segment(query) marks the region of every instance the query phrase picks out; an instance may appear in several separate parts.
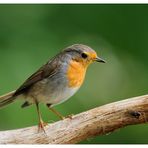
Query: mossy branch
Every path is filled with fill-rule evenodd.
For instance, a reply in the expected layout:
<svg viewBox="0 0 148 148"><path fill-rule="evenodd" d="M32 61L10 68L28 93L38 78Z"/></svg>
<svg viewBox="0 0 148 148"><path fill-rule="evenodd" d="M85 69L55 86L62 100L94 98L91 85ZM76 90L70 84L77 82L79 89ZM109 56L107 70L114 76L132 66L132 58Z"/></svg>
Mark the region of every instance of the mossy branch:
<svg viewBox="0 0 148 148"><path fill-rule="evenodd" d="M128 99L116 102L99 107L92 109L76 115L71 119L67 119L53 123L48 124L46 128L46 134L43 132L38 133L37 126L29 127L15 130L3 131L0 132L0 144L35 144L70 144L77 143L88 138L92 137L106 134L115 131L115 130L129 125L133 125L137 124L146 123L148 122L148 95L144 95L146 96L141 96Z"/></svg>

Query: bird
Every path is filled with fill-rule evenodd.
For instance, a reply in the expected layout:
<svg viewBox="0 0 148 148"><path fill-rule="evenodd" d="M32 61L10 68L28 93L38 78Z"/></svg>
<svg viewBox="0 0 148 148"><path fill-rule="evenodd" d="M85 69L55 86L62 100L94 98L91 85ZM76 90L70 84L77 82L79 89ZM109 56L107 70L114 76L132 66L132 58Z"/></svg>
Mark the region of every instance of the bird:
<svg viewBox="0 0 148 148"><path fill-rule="evenodd" d="M88 67L91 63L98 62L105 63L105 60L104 60L98 56L95 50L94 50L90 47L86 45L80 44L75 44L67 47L55 56L42 66L34 73L17 89L4 95L0 96L0 108L1 108L11 103L20 98L24 100L24 102L21 107L23 108L31 105L34 104L36 105L39 123L38 124L38 131L42 130L45 132L44 126L47 124L43 122L39 106L39 103L43 103L53 112L62 119L64 119L64 116L63 116L52 107L63 102L67 100L77 92L83 83L86 73Z"/></svg>

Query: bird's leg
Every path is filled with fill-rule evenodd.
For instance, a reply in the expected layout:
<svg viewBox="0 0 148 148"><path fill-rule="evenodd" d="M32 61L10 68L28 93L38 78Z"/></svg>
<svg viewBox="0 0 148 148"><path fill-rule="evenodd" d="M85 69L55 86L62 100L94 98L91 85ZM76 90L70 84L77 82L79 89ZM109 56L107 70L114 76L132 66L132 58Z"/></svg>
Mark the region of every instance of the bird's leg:
<svg viewBox="0 0 148 148"><path fill-rule="evenodd" d="M47 106L49 109L50 110L57 115L60 119L65 120L63 119L68 118L72 119L72 116L74 115L69 115L66 117L65 117L59 113L59 112L49 106L52 106L49 104L47 104Z"/></svg>
<svg viewBox="0 0 148 148"><path fill-rule="evenodd" d="M47 106L49 109L50 110L57 115L60 119L64 120L66 118L63 116L58 112L54 109L50 107L50 104L47 104Z"/></svg>
<svg viewBox="0 0 148 148"><path fill-rule="evenodd" d="M39 109L39 105L37 101L35 101L36 106L38 115L39 122L38 127L38 132L41 130L45 131L43 132L46 133L44 127L45 125L46 127L47 123L44 123L42 119L41 114Z"/></svg>
<svg viewBox="0 0 148 148"><path fill-rule="evenodd" d="M51 104L47 104L47 106L49 109L50 110L57 115L60 119L64 120L66 118L64 116L59 113L59 112L49 106L51 106Z"/></svg>

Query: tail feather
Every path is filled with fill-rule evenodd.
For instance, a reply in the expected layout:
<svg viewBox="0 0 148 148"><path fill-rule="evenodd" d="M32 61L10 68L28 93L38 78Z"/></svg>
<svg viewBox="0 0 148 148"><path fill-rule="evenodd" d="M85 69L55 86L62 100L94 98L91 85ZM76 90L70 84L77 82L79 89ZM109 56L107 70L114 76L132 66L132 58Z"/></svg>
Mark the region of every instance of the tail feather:
<svg viewBox="0 0 148 148"><path fill-rule="evenodd" d="M0 108L11 103L15 100L15 96L14 98L13 96L15 92L16 91L11 91L13 92L10 92L4 95L0 96Z"/></svg>

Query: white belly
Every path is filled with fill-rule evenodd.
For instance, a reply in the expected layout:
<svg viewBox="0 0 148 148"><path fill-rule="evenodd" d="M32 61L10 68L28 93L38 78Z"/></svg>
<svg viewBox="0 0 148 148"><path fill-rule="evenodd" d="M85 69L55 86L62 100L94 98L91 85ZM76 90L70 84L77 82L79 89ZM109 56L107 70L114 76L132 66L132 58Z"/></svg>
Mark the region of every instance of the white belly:
<svg viewBox="0 0 148 148"><path fill-rule="evenodd" d="M61 88L55 91L52 91L48 90L44 91L41 89L37 91L34 92L34 94L28 96L30 96L28 99L28 101L34 103L34 99L33 98L37 99L37 101L43 103L47 104L51 104L51 106L53 106L61 103L67 100L72 96L78 91L79 87L75 88L61 87ZM30 97L32 96L34 96L34 97Z"/></svg>
<svg viewBox="0 0 148 148"><path fill-rule="evenodd" d="M76 88L67 88L63 90L60 92L56 92L53 96L53 98L51 98L48 100L46 101L50 104L54 104L52 106L59 104L67 100L77 92L79 88L78 87Z"/></svg>

